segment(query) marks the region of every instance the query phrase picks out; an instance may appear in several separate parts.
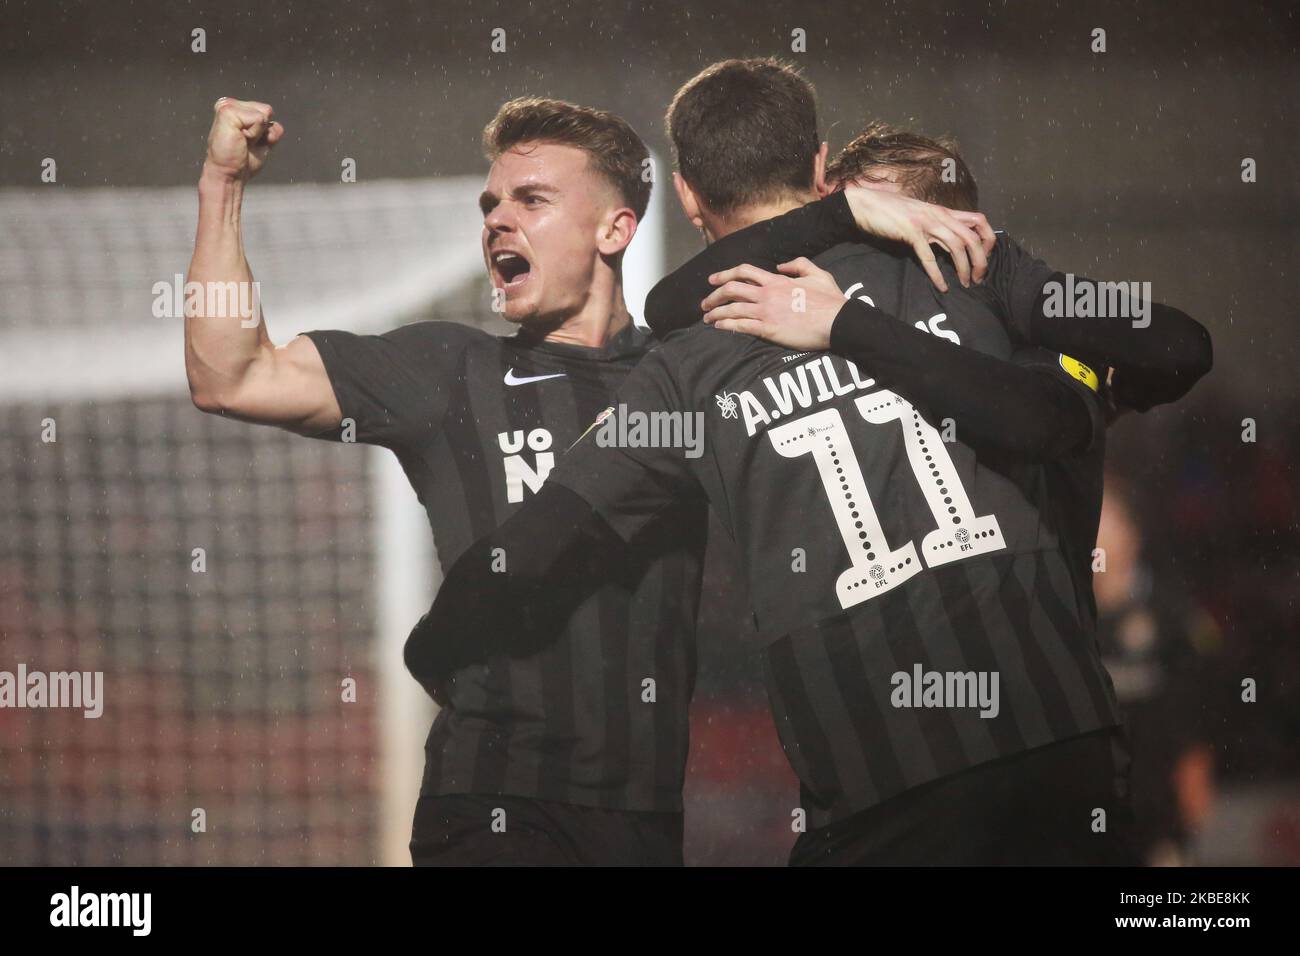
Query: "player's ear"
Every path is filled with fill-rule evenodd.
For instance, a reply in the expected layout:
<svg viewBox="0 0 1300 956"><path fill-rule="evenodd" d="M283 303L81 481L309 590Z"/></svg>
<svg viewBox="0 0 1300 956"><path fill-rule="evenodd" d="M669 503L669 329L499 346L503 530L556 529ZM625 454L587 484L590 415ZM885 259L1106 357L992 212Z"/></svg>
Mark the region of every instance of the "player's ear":
<svg viewBox="0 0 1300 956"><path fill-rule="evenodd" d="M602 220L597 241L597 248L602 256L613 256L622 253L632 241L638 226L636 213L629 207L611 209Z"/></svg>
<svg viewBox="0 0 1300 956"><path fill-rule="evenodd" d="M680 174L674 170L673 177L674 187L683 211L688 219L700 230L704 230L704 222L701 212L701 205L693 190Z"/></svg>
<svg viewBox="0 0 1300 956"><path fill-rule="evenodd" d="M823 197L834 191L827 186L825 176L826 161L828 154L828 143L823 140L814 161L814 189L819 197Z"/></svg>

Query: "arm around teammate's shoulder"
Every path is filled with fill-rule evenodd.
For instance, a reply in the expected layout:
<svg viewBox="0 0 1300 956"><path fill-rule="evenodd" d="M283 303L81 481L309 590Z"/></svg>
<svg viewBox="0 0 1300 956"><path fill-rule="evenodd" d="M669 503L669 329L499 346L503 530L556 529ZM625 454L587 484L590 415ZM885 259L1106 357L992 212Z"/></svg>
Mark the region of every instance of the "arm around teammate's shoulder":
<svg viewBox="0 0 1300 956"><path fill-rule="evenodd" d="M878 383L925 405L934 417L954 420L959 441L976 448L992 448L1028 461L1043 462L1074 455L1090 448L1104 427L1097 398L1068 381L1070 375L1018 357L1010 362L920 331L858 299L844 302L831 327L829 349L871 372Z"/></svg>

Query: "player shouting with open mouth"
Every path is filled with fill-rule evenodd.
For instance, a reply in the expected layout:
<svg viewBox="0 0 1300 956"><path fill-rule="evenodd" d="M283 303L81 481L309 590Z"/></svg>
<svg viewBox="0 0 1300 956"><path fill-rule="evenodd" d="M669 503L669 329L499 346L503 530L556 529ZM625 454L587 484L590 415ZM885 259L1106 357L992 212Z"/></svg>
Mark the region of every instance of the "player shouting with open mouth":
<svg viewBox="0 0 1300 956"><path fill-rule="evenodd" d="M377 336L314 330L276 348L261 321L245 323L232 313L186 317L186 367L194 403L202 410L338 441L349 419L357 440L387 447L397 455L428 516L441 562L449 566L471 543L494 529L540 487L555 457L578 438L645 351L648 336L634 328L623 300L621 262L647 206L651 185L643 173L648 151L633 130L615 115L554 100L522 99L505 103L483 134L491 167L480 199L484 264L517 334L503 338L450 322L419 322ZM681 790L687 754L687 709L694 678L694 634L705 523L699 506L688 503L682 519L643 539L615 568L590 568L576 578L566 615L547 620L545 646L531 653L493 656L457 671L430 734L411 846L416 864L518 863L674 864L682 862ZM238 224L243 191L285 133L266 103L218 100L199 189L199 223L189 282L253 282Z"/></svg>

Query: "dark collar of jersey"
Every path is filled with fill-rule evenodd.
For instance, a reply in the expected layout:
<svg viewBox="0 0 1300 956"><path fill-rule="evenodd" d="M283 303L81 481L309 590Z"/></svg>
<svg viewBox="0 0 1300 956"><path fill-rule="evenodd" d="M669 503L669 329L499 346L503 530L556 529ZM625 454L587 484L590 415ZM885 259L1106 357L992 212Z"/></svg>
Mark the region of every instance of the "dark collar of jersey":
<svg viewBox="0 0 1300 956"><path fill-rule="evenodd" d="M627 326L614 335L601 347L592 347L550 341L522 327L513 336L504 336L502 341L520 348L531 349L557 355L601 361L609 361L643 355L652 342L650 334L636 327L634 323L630 322Z"/></svg>

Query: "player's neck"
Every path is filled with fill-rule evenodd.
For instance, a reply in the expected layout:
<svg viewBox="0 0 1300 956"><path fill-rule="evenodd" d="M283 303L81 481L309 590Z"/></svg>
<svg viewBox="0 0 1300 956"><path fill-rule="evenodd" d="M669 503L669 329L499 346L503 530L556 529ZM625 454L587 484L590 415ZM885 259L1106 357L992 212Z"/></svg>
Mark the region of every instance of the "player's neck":
<svg viewBox="0 0 1300 956"><path fill-rule="evenodd" d="M595 280L584 305L577 313L567 317L551 331L545 335L545 341L594 348L603 348L610 339L627 327L632 321L624 300L621 275L614 274L603 280L599 277Z"/></svg>
<svg viewBox="0 0 1300 956"><path fill-rule="evenodd" d="M750 205L734 211L723 217L702 212L701 216L707 241L711 243L753 224L777 217L817 199L816 194L808 193L807 195L793 196L775 202Z"/></svg>

